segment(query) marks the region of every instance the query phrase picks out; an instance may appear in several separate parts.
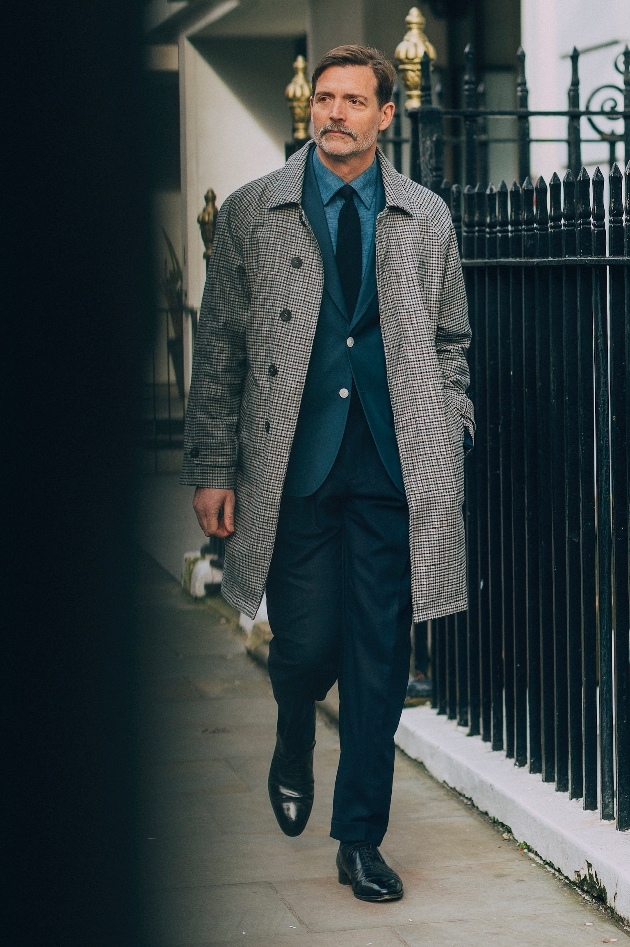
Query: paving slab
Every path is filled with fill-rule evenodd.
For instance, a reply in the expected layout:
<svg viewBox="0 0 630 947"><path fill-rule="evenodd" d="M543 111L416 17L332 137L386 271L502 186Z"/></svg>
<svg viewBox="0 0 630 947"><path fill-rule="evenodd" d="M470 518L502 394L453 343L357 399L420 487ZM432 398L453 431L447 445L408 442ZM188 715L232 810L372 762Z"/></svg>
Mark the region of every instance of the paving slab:
<svg viewBox="0 0 630 947"><path fill-rule="evenodd" d="M316 795L312 816L302 837L286 839L276 823L267 798L267 774L274 743L275 707L266 671L246 655L243 638L225 605L188 599L171 577L146 556L140 561L137 597L143 676L139 716L142 796L139 821L138 859L144 919L144 947L286 947L431 947L493 945L500 947L589 947L608 942L630 947L629 935L600 907L526 853L464 799L433 779L421 765L398 752L390 828L382 846L383 855L402 876L406 894L400 902L371 905L354 899L349 888L338 884L334 862L337 845L329 836L331 802L339 753L338 733L327 716L318 716L315 763Z"/></svg>

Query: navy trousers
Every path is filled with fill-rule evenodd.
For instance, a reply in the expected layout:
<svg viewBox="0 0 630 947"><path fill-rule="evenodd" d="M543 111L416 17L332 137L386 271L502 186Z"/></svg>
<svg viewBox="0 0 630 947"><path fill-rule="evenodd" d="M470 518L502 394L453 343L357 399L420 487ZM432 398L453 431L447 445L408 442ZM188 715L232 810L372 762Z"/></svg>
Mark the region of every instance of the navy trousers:
<svg viewBox="0 0 630 947"><path fill-rule="evenodd" d="M409 517L406 499L391 480L383 466L358 397L354 388L347 423L339 453L326 480L313 494L303 497L283 496L275 545L266 589L268 614L272 633L268 668L278 709L278 733L295 753L311 747L315 734L314 700L322 700L335 681L339 681L340 711L340 757L334 793L331 836L343 842L360 841L381 842L388 825L394 764L394 737L405 698L409 671L412 610L409 547Z"/></svg>

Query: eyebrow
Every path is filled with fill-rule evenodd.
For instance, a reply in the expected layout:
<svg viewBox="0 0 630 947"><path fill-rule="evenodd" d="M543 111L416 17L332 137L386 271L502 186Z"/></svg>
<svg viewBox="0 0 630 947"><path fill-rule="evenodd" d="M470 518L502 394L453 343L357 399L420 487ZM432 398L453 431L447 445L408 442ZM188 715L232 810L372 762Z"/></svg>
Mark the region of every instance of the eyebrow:
<svg viewBox="0 0 630 947"><path fill-rule="evenodd" d="M357 92L351 92L343 95L343 99L354 99L352 98L361 99L367 102L368 96L362 94ZM321 95L335 95L332 91L323 89L321 90L316 90L314 94L314 99Z"/></svg>

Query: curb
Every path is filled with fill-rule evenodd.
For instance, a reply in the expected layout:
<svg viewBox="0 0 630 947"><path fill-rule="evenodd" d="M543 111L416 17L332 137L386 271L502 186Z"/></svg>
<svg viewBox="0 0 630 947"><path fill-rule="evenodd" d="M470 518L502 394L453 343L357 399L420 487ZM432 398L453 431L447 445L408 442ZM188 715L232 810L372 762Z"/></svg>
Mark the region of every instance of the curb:
<svg viewBox="0 0 630 947"><path fill-rule="evenodd" d="M513 836L581 889L606 904L623 923L630 923L630 832L618 832L613 822L602 822L597 812L583 811L580 800L568 800L568 794L556 792L553 784L542 782L541 776L516 767L502 752L494 751L478 737L466 737L466 731L425 705L404 710L395 739L398 746L409 756L423 763L432 775L472 801L477 808L509 827Z"/></svg>

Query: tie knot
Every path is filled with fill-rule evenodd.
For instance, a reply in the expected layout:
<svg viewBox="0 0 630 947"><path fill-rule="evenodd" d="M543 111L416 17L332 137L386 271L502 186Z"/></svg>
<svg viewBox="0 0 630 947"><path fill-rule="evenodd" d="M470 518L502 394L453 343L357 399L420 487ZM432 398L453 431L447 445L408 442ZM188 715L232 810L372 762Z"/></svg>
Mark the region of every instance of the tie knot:
<svg viewBox="0 0 630 947"><path fill-rule="evenodd" d="M353 201L354 196L356 192L354 188L350 184L346 184L340 188L338 192L344 199L346 202Z"/></svg>

